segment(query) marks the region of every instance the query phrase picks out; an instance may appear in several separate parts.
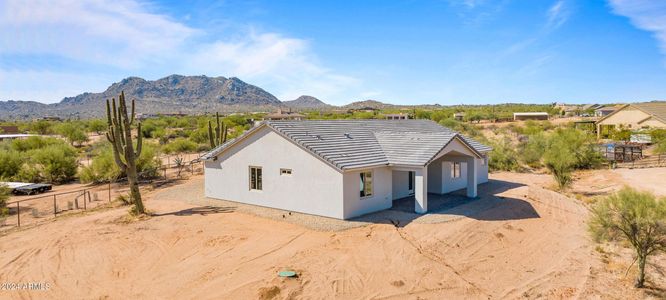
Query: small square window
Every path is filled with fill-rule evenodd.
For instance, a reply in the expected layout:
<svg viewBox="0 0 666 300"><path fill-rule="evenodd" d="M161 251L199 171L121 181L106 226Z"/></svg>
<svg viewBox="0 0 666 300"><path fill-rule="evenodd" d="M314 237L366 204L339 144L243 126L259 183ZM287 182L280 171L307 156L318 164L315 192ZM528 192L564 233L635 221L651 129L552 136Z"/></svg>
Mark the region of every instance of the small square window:
<svg viewBox="0 0 666 300"><path fill-rule="evenodd" d="M280 175L291 175L292 173L292 169L281 168L280 171Z"/></svg>

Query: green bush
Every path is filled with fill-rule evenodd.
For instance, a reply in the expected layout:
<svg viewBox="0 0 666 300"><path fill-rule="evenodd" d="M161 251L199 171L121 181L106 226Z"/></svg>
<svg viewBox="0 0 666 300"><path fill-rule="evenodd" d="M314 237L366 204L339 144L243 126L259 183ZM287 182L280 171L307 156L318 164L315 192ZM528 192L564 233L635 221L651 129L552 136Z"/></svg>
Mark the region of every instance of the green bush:
<svg viewBox="0 0 666 300"><path fill-rule="evenodd" d="M82 124L73 122L65 122L55 127L55 131L59 134L67 139L72 145L76 144L80 145L88 140L86 133Z"/></svg>
<svg viewBox="0 0 666 300"><path fill-rule="evenodd" d="M5 180L9 180L15 177L20 171L23 164L23 158L19 152L14 150L0 150L0 181Z"/></svg>
<svg viewBox="0 0 666 300"><path fill-rule="evenodd" d="M29 161L29 163L39 170L40 177L45 179L50 182L55 183L65 182L71 180L76 174L78 166L76 155L76 151L69 146L63 145L51 145L44 148L31 151Z"/></svg>
<svg viewBox="0 0 666 300"><path fill-rule="evenodd" d="M490 170L496 171L500 170L505 171L516 171L519 169L519 165L517 159L518 156L513 146L509 140L505 139L497 142L491 142L491 145L493 148L489 155L489 166Z"/></svg>
<svg viewBox="0 0 666 300"><path fill-rule="evenodd" d="M196 151L198 145L190 140L183 138L178 138L165 145L162 149L164 153L169 154L192 152Z"/></svg>
<svg viewBox="0 0 666 300"><path fill-rule="evenodd" d="M111 145L104 143L101 147L97 147L93 153L94 157L90 166L84 167L79 171L79 178L83 183L112 181L125 176L116 164L114 159ZM142 151L137 161L137 170L141 178L152 178L157 176L160 163L157 154L157 148L153 145L144 142Z"/></svg>
<svg viewBox="0 0 666 300"><path fill-rule="evenodd" d="M585 132L571 128L559 128L549 136L546 150L543 157L545 166L549 169L555 178L560 188L564 188L571 183L573 170L578 169L584 169L598 167L603 160L601 154L596 148L595 141L593 137Z"/></svg>
<svg viewBox="0 0 666 300"><path fill-rule="evenodd" d="M650 192L642 192L626 187L616 193L597 202L592 210L591 218L589 222L589 229L593 237L597 242L606 241L619 241L629 245L634 249L638 263L638 274L635 284L638 288L643 287L645 280L645 268L648 257L666 251L666 198L660 199Z"/></svg>
<svg viewBox="0 0 666 300"><path fill-rule="evenodd" d="M4 216L8 214L8 210L6 206L7 202L7 201L11 195L11 191L10 188L3 184L0 184L0 216Z"/></svg>
<svg viewBox="0 0 666 300"><path fill-rule="evenodd" d="M547 136L543 133L539 133L528 136L528 140L520 145L520 160L527 165L531 167L536 168L541 167L541 161L545 151L548 144Z"/></svg>

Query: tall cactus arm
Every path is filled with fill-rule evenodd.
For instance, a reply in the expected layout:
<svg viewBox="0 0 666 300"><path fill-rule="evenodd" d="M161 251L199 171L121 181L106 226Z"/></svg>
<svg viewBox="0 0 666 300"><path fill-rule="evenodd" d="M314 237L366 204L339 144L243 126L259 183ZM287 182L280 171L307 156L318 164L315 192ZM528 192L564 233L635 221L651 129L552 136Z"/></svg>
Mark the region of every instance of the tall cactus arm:
<svg viewBox="0 0 666 300"><path fill-rule="evenodd" d="M135 153L135 157L138 159L141 154L142 150L142 142L143 140L141 132L141 122L138 122L137 127L137 145Z"/></svg>
<svg viewBox="0 0 666 300"><path fill-rule="evenodd" d="M135 99L132 99L131 106L131 115L130 124L134 124L135 116Z"/></svg>
<svg viewBox="0 0 666 300"><path fill-rule="evenodd" d="M216 132L215 138L216 140L216 144L219 145L221 144L221 132L222 128L221 126L219 114L220 113L216 112L216 124L217 122Z"/></svg>
<svg viewBox="0 0 666 300"><path fill-rule="evenodd" d="M208 122L208 133L209 141L211 148L215 148L216 146L215 141L213 135L213 133L212 124L210 120Z"/></svg>
<svg viewBox="0 0 666 300"><path fill-rule="evenodd" d="M224 124L223 127L223 131L222 144L226 143L227 139L227 136L228 128L226 124Z"/></svg>

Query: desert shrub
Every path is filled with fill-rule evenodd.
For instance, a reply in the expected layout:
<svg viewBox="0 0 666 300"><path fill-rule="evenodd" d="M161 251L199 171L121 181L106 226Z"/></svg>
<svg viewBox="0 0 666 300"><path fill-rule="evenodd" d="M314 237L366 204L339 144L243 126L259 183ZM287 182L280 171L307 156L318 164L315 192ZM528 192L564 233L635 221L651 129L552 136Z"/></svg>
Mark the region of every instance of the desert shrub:
<svg viewBox="0 0 666 300"><path fill-rule="evenodd" d="M491 142L491 145L493 148L489 155L489 166L490 170L496 171L500 170L507 171L515 171L519 169L519 165L517 159L517 154L514 147L509 140L505 139L495 142Z"/></svg>
<svg viewBox="0 0 666 300"><path fill-rule="evenodd" d="M4 179L9 180L15 177L20 171L23 164L23 158L19 152L14 150L0 150L0 181Z"/></svg>
<svg viewBox="0 0 666 300"><path fill-rule="evenodd" d="M0 184L0 216L4 216L7 215L8 211L7 206L6 208L7 201L11 195L11 191L9 187L3 184Z"/></svg>
<svg viewBox="0 0 666 300"><path fill-rule="evenodd" d="M546 148L548 144L547 136L543 133L537 133L529 136L527 141L520 144L520 155L519 153L520 160L528 166L536 168L541 166L541 161Z"/></svg>
<svg viewBox="0 0 666 300"><path fill-rule="evenodd" d="M88 132L94 132L98 134L100 134L105 131L107 130L108 126L106 121L101 119L92 119L87 122L86 127Z"/></svg>
<svg viewBox="0 0 666 300"><path fill-rule="evenodd" d="M543 159L545 165L551 172L555 178L560 188L564 188L571 182L573 170L578 169L594 168L600 165L602 161L602 157L600 153L596 148L594 138L590 135L580 130L569 128L559 128L549 136Z"/></svg>
<svg viewBox="0 0 666 300"><path fill-rule="evenodd" d="M187 139L183 138L178 138L165 145L162 149L164 153L169 154L179 153L192 152L197 149L197 144Z"/></svg>
<svg viewBox="0 0 666 300"><path fill-rule="evenodd" d="M93 152L94 157L90 166L84 167L80 170L79 175L80 180L85 183L94 182L102 182L111 181L125 176L117 165L116 165L112 147L108 143L104 143ZM137 161L137 171L142 178L151 178L157 176L159 164L159 160L157 157L157 149L154 145L144 142L142 151Z"/></svg>
<svg viewBox="0 0 666 300"><path fill-rule="evenodd" d="M43 135L53 133L53 127L54 123L44 120L41 120L29 123L28 127L28 131L39 134Z"/></svg>
<svg viewBox="0 0 666 300"><path fill-rule="evenodd" d="M650 136L651 135L652 142L654 143L655 147L654 152L657 154L666 154L666 129L657 129L652 131L651 130Z"/></svg>
<svg viewBox="0 0 666 300"><path fill-rule="evenodd" d="M81 123L65 122L55 127L55 131L59 134L67 139L72 145L77 144L81 144L89 140Z"/></svg>
<svg viewBox="0 0 666 300"><path fill-rule="evenodd" d="M529 120L524 123L524 127L517 127L520 134L528 135L532 135L545 132L551 130L555 128L553 124L551 122L547 121L539 121Z"/></svg>
<svg viewBox="0 0 666 300"><path fill-rule="evenodd" d="M26 139L16 139L11 142L10 148L16 151L25 152L31 150L43 148L50 145L54 145L63 144L62 140L54 138L48 137L31 136Z"/></svg>
<svg viewBox="0 0 666 300"><path fill-rule="evenodd" d="M209 143L208 132L208 131L207 127L201 127L191 132L189 138L192 142L199 144L205 144Z"/></svg>
<svg viewBox="0 0 666 300"><path fill-rule="evenodd" d="M612 140L619 141L629 141L631 137L632 133L632 131L628 129L619 129L611 132L610 137Z"/></svg>
<svg viewBox="0 0 666 300"><path fill-rule="evenodd" d="M639 288L644 286L645 276L645 267L648 257L659 252L666 251L666 198L658 200L655 195L649 192L642 192L626 187L618 192L597 202L593 209L589 225L590 232L596 241L619 241L627 243L634 249L639 271L635 284Z"/></svg>
<svg viewBox="0 0 666 300"><path fill-rule="evenodd" d="M76 158L76 151L69 146L65 145L51 145L44 148L31 151L28 161L34 167L39 170L40 177L45 179L50 182L55 183L65 182L72 179L76 174L78 166Z"/></svg>

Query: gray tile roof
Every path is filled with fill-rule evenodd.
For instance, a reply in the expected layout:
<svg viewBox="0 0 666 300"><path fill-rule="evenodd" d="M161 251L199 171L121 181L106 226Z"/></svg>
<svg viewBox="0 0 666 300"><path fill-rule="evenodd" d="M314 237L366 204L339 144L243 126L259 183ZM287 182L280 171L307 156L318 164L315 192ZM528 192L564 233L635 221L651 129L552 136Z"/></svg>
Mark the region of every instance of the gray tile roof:
<svg viewBox="0 0 666 300"><path fill-rule="evenodd" d="M265 121L262 125L255 127L236 139L239 140L257 130L264 125L268 126L287 138L341 170L382 165L425 165L446 145L455 137L459 137L472 148L480 153L489 152L491 148L429 120L319 120L285 121ZM220 153L236 141L232 140L214 149L201 158L210 159Z"/></svg>

